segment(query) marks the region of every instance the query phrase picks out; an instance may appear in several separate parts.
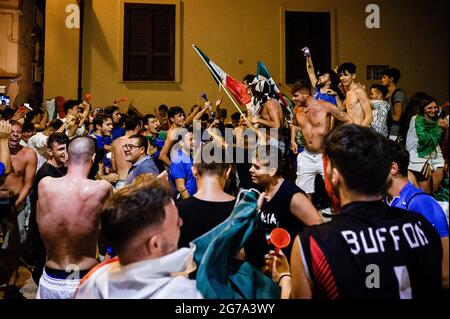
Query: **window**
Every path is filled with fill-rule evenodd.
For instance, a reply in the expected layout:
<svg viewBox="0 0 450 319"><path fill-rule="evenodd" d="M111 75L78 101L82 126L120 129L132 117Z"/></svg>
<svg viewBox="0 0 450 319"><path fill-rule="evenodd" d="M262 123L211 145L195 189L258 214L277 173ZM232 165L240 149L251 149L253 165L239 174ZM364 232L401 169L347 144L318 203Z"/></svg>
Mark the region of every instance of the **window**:
<svg viewBox="0 0 450 319"><path fill-rule="evenodd" d="M306 68L306 61L301 49L305 47L309 47L311 51L313 61L316 72L322 73L331 67L331 16L330 12L307 12L285 11L285 32L286 36L285 41L286 83L291 84L300 79L308 79Z"/></svg>
<svg viewBox="0 0 450 319"><path fill-rule="evenodd" d="M123 81L175 81L175 5L125 3L124 18L124 60Z"/></svg>
<svg viewBox="0 0 450 319"><path fill-rule="evenodd" d="M367 68L367 80L381 80L382 76L384 71L390 67L387 65L368 65Z"/></svg>

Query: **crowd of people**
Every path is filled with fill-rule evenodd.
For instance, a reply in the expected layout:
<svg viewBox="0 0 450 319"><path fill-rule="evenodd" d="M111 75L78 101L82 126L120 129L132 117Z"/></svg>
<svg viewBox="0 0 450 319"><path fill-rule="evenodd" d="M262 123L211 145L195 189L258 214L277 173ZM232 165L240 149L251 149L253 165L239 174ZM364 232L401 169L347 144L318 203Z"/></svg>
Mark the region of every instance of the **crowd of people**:
<svg viewBox="0 0 450 319"><path fill-rule="evenodd" d="M235 254L236 266L216 264L217 271L236 272L245 265L260 272L276 289L278 298L350 299L355 298L432 298L448 291L448 109L425 92L414 93L408 101L405 91L399 88L400 71L394 68L385 69L380 83L372 85L369 95L365 86L356 81L356 66L352 63L344 63L336 69L317 73L309 54L306 58L307 79L301 79L292 85L288 105L284 105L268 80L261 76L247 75L244 80L251 102L232 115L230 122L221 96L214 104L207 100L192 107L187 115L182 107L161 105L151 113L143 115L133 106L123 113L121 99L106 107L94 107L87 96L83 101L67 100L58 112L48 111L48 102L27 112L24 108L0 108L0 215L1 225L0 282L7 298L20 298L17 282L19 265L28 267L38 288L36 299L97 298L203 298L207 295L196 272L202 264L194 261L196 240L232 218L233 212L245 206L240 199L244 192L255 193L255 226ZM269 241L275 228L286 229L291 241L280 251ZM247 285L258 285L249 276Z"/></svg>

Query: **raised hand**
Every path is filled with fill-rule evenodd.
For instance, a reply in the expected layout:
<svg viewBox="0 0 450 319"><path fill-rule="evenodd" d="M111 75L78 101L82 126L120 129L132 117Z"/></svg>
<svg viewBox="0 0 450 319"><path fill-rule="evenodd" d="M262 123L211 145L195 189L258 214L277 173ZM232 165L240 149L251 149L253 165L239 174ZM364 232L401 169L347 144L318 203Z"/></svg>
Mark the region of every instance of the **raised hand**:
<svg viewBox="0 0 450 319"><path fill-rule="evenodd" d="M276 254L273 252L270 253L268 259L266 260L266 264L271 270L272 279L275 283L279 283L281 278L285 276L291 276L290 273L290 268L289 263L286 256L285 256L281 250Z"/></svg>
<svg viewBox="0 0 450 319"><path fill-rule="evenodd" d="M446 119L439 119L437 122L438 126L440 126L443 130L448 129L449 125L449 121L447 117Z"/></svg>
<svg viewBox="0 0 450 319"><path fill-rule="evenodd" d="M11 133L11 126L9 122L7 121L0 121L0 139L7 139L10 137Z"/></svg>
<svg viewBox="0 0 450 319"><path fill-rule="evenodd" d="M223 102L223 98L221 95L216 101L216 107L219 107L222 103Z"/></svg>

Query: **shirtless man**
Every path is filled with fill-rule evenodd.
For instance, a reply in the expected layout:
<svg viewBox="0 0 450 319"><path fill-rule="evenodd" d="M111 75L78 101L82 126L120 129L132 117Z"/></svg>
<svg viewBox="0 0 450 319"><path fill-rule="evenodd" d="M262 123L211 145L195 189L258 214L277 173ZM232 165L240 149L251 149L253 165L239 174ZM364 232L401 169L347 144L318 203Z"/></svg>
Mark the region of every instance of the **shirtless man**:
<svg viewBox="0 0 450 319"><path fill-rule="evenodd" d="M126 160L125 154L123 149L123 145L127 144L129 137L138 134L141 128L141 121L136 117L131 117L126 120L125 125L126 132L124 136L117 138L112 144L112 155L111 160L113 171L117 173L119 179L116 184L116 189L120 189L121 187L125 186L127 176L132 164Z"/></svg>
<svg viewBox="0 0 450 319"><path fill-rule="evenodd" d="M112 192L112 187L108 182L103 180L97 181L89 180L87 176L94 161L95 153L94 141L86 136L74 139L70 144L68 152L69 156L67 176L59 178L45 177L40 183L38 188L39 196L37 207L37 222L47 253L47 262L42 276L40 280L36 299L67 299L72 297L82 278L87 272L98 264L97 257L97 243L99 231L100 213L104 204Z"/></svg>
<svg viewBox="0 0 450 319"><path fill-rule="evenodd" d="M355 124L370 128L373 118L372 109L366 92L362 86L354 81L356 77L356 66L352 63L343 63L338 69L338 73L346 94L345 105L348 114L353 120Z"/></svg>
<svg viewBox="0 0 450 319"><path fill-rule="evenodd" d="M4 175L5 174L9 174L9 173L11 169L11 161L9 151L9 147L8 143L11 132L11 126L8 122L1 120L0 121L0 177Z"/></svg>
<svg viewBox="0 0 450 319"><path fill-rule="evenodd" d="M263 78L259 76L250 84L251 91L253 95L261 104L261 109L258 117L252 117L251 121L254 125L259 123L259 127L263 127L269 129L276 129L274 130L270 130L269 136L277 141L281 139L282 135L283 121L284 115L281 107L278 101L268 96L270 90L270 86L268 82Z"/></svg>
<svg viewBox="0 0 450 319"><path fill-rule="evenodd" d="M354 121L344 112L340 110L333 104L320 100L314 100L311 95L311 87L310 83L304 80L299 80L292 87L293 100L296 106L294 108L294 124L299 126L305 139L305 150L298 155L297 164L298 165L296 185L302 189L310 198L315 191L314 186L315 176L320 173L325 181L322 152L323 154L323 141L325 137L331 129L331 118L332 116L338 120L350 124ZM295 141L295 137L291 129L291 144L297 149Z"/></svg>
<svg viewBox="0 0 450 319"><path fill-rule="evenodd" d="M4 235L3 249L6 249L5 254L5 268L2 273L7 275L8 282L8 286L14 287L17 277L17 271L19 264L19 258L22 246L21 241L20 231L25 231L23 227L24 221L19 226L19 217L25 215L24 209L26 205L26 198L32 187L33 180L37 164L37 157L34 151L20 145L22 134L22 126L19 122L11 121L11 134L9 138L9 146L11 165L12 168L9 174L0 178L0 218Z"/></svg>
<svg viewBox="0 0 450 319"><path fill-rule="evenodd" d="M168 117L170 121L170 128L167 132L167 137L165 141L164 145L160 153L159 159L168 167L169 167L171 163L170 154L173 144L174 145L179 141L178 137L182 132L181 130L184 126L186 117L184 111L181 107L175 106L168 109Z"/></svg>

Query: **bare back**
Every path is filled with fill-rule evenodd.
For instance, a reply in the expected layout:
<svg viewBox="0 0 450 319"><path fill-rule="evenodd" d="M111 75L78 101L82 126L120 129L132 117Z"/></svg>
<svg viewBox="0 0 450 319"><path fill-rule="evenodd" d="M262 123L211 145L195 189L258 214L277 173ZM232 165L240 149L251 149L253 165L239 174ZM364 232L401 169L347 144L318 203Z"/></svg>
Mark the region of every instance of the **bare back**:
<svg viewBox="0 0 450 319"><path fill-rule="evenodd" d="M97 246L100 220L100 213L104 204L112 192L110 183L103 181L96 181L70 176L59 178L44 178L39 185L39 197L37 209L37 220L42 238L47 251L47 266L53 269L66 270L69 265L76 265L81 270L88 270L96 265Z"/></svg>
<svg viewBox="0 0 450 319"><path fill-rule="evenodd" d="M129 136L122 136L114 141L112 144L112 157L115 164L114 165L115 171L119 176L119 180L125 180L127 177L130 168L131 168L132 164L126 160L124 151L122 147L123 145L127 144Z"/></svg>
<svg viewBox="0 0 450 319"><path fill-rule="evenodd" d="M260 115L261 119L274 123L274 127L264 126L267 128L272 128L277 129L270 132L270 136L278 140L280 140L282 133L284 115L280 106L279 102L274 99L269 99L263 106Z"/></svg>

